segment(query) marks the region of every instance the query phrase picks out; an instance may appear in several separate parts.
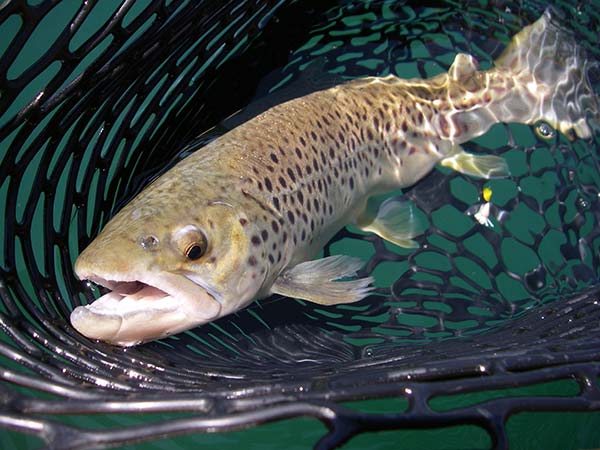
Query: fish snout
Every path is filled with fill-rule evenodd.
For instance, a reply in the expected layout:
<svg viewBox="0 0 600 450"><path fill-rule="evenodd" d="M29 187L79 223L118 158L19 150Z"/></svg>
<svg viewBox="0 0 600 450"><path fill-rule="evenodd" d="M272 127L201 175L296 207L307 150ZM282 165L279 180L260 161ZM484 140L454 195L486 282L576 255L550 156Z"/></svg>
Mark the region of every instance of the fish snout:
<svg viewBox="0 0 600 450"><path fill-rule="evenodd" d="M90 280L113 279L112 274L122 274L128 277L132 274L140 271L140 267L147 262L137 255L136 250L130 245L120 242L116 242L112 245L105 245L97 239L81 252L74 264L74 272L80 280ZM111 287L101 282L99 282L107 287Z"/></svg>

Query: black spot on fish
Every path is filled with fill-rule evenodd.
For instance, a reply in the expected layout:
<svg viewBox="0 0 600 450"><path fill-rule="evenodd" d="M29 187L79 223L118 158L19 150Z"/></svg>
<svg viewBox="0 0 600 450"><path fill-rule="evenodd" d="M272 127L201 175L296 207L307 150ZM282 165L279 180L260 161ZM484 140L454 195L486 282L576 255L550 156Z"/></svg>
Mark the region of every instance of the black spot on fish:
<svg viewBox="0 0 600 450"><path fill-rule="evenodd" d="M300 190L297 195L298 201L301 204L303 204L304 200L304 196L302 192Z"/></svg>
<svg viewBox="0 0 600 450"><path fill-rule="evenodd" d="M297 147L295 149L296 154L299 159L302 159L303 158L303 154L301 150Z"/></svg>
<svg viewBox="0 0 600 450"><path fill-rule="evenodd" d="M239 221L239 223L243 226L247 225L248 222L247 219L243 218L240 218Z"/></svg>
<svg viewBox="0 0 600 450"><path fill-rule="evenodd" d="M279 183L284 189L287 188L287 183L284 178L280 176L278 180L279 180Z"/></svg>
<svg viewBox="0 0 600 450"><path fill-rule="evenodd" d="M279 161L278 156L273 153L271 153L270 156L271 160L275 163L278 163Z"/></svg>
<svg viewBox="0 0 600 450"><path fill-rule="evenodd" d="M278 224L274 219L271 224L272 226L273 231L276 233L280 232L279 231L279 226Z"/></svg>
<svg viewBox="0 0 600 450"><path fill-rule="evenodd" d="M317 135L314 131L310 131L312 132L310 133L313 140L316 141L317 141Z"/></svg>
<svg viewBox="0 0 600 450"><path fill-rule="evenodd" d="M287 232L284 231L282 235L282 242L285 243L287 242L288 236Z"/></svg>
<svg viewBox="0 0 600 450"><path fill-rule="evenodd" d="M304 147L306 146L306 139L305 141L304 137L300 136L300 139L299 137L301 145Z"/></svg>
<svg viewBox="0 0 600 450"><path fill-rule="evenodd" d="M287 216L288 214L288 218L292 225L293 223L294 225L295 220L294 213L292 211L288 211Z"/></svg>
<svg viewBox="0 0 600 450"><path fill-rule="evenodd" d="M352 176L350 176L348 181L350 189L354 190L354 180Z"/></svg>
<svg viewBox="0 0 600 450"><path fill-rule="evenodd" d="M261 241L260 237L256 235L254 235L251 237L251 241L253 245L258 246L260 245Z"/></svg>
<svg viewBox="0 0 600 450"><path fill-rule="evenodd" d="M287 168L287 173L290 178L291 181L294 182L296 181L296 177L292 169L291 168Z"/></svg>
<svg viewBox="0 0 600 450"><path fill-rule="evenodd" d="M275 263L275 260L272 254L269 254L268 258L270 263L273 264Z"/></svg>
<svg viewBox="0 0 600 450"><path fill-rule="evenodd" d="M248 264L251 266L255 266L257 265L257 261L255 257L256 256L250 256L248 259Z"/></svg>
<svg viewBox="0 0 600 450"><path fill-rule="evenodd" d="M301 240L304 241L306 240L306 232L303 228L301 235Z"/></svg>
<svg viewBox="0 0 600 450"><path fill-rule="evenodd" d="M278 197L274 197L272 201L273 201L273 206L274 204L275 209L279 211L280 209L280 201Z"/></svg>
<svg viewBox="0 0 600 450"><path fill-rule="evenodd" d="M267 241L268 237L268 232L266 230L262 230L261 232L261 236L263 240L263 241Z"/></svg>
<svg viewBox="0 0 600 450"><path fill-rule="evenodd" d="M269 178L264 178L265 186L269 192L272 192L272 184Z"/></svg>

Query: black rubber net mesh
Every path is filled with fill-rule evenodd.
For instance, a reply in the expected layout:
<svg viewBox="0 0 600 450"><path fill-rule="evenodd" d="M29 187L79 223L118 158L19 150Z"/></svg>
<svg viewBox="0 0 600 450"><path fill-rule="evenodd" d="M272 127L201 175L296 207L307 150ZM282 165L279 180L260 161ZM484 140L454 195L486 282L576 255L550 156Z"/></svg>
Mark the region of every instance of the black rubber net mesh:
<svg viewBox="0 0 600 450"><path fill-rule="evenodd" d="M405 193L427 215L430 225L416 249L404 250L347 226L325 247L324 254L354 254L366 260L365 271L375 277L376 290L361 303L325 307L282 297L263 300L231 316L167 339L125 349L86 339L69 326L69 311L98 297L100 289L75 279L72 262L115 212L156 175L194 149L272 104L354 77L394 73L402 77L425 77L447 70L457 51L473 54L486 69L515 32L541 15L545 4L534 2L422 2L418 5L389 1L276 1L183 2L7 2L0 8L0 202L3 236L0 242L0 380L0 427L39 436L49 448L81 448L122 444L181 434L232 430L297 416L313 416L329 429L314 446L332 449L363 431L472 424L488 432L492 447L507 448L506 420L519 411L582 411L599 409L600 306L598 292L600 196L598 138L572 141L544 126L496 125L486 135L465 145L468 151L499 154L508 160L512 176L486 182L440 168ZM560 24L574 31L591 59L598 58L599 8L591 2L557 4ZM60 421L63 415L148 413L165 411L184 413L146 426L118 426L92 429ZM457 395L562 381L571 385L568 395L497 396L478 403L439 407L437 400ZM385 414L349 408L343 401L394 397L398 406ZM492 226L481 225L472 214L483 202L483 189L492 190ZM597 72L589 74L597 89Z"/></svg>

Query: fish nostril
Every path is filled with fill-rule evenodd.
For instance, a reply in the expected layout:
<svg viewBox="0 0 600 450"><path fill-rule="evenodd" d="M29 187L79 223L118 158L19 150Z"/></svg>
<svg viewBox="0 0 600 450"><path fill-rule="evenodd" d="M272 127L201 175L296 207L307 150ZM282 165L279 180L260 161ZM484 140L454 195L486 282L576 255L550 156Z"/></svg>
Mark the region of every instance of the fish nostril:
<svg viewBox="0 0 600 450"><path fill-rule="evenodd" d="M138 241L142 248L146 250L156 250L158 247L159 243L159 239L156 237L152 235L147 235L139 238Z"/></svg>

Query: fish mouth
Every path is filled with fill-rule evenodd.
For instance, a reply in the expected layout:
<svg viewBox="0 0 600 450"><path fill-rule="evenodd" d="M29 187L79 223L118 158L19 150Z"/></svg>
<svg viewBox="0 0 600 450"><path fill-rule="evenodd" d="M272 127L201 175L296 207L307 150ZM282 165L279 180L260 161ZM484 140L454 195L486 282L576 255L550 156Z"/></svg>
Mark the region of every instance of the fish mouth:
<svg viewBox="0 0 600 450"><path fill-rule="evenodd" d="M111 290L88 305L76 307L71 313L70 320L74 328L88 338L102 340L119 346L130 346L171 335L210 321L220 316L221 306L216 293L207 289L183 274L163 273L156 274L148 273L141 276L105 275L101 276L94 273L86 273L76 270L78 277L83 280L87 280Z"/></svg>

